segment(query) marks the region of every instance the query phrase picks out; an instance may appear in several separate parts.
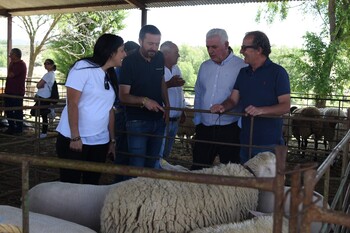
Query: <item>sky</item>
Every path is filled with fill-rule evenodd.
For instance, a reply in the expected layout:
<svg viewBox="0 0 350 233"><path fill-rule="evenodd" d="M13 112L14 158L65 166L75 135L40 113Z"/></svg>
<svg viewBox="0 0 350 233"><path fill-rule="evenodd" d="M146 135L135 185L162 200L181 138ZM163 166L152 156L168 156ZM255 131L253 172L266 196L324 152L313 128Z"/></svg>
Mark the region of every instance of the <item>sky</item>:
<svg viewBox="0 0 350 233"><path fill-rule="evenodd" d="M278 20L271 25L264 23L256 23L255 18L259 4L257 3L250 3L248 4L234 4L186 7L151 9L148 12L148 24L152 24L158 27L162 34L162 41L170 40L179 45L183 44L198 45L205 45L205 36L208 31L213 28L222 28L226 30L229 37L229 41L232 46L241 45L245 33L249 31L258 30L265 32L269 38L272 45L286 46L291 47L299 47L304 43L302 38L306 31L318 31L320 23L311 16L304 17L297 9L290 9L288 19L282 22ZM118 34L123 37L125 41L130 40L137 41L139 31L141 24L141 12L138 10L131 10L128 19L127 28Z"/></svg>
<svg viewBox="0 0 350 233"><path fill-rule="evenodd" d="M265 23L255 23L255 17L260 3L249 3L245 4L235 4L215 5L184 7L162 8L148 9L148 24L152 24L158 27L162 34L162 41L170 40L179 45L186 44L197 46L205 46L205 36L208 31L213 28L222 28L226 30L229 37L230 46L239 46L242 42L245 33L254 30L259 30L265 32L270 39L270 43L274 46L301 47L303 43L302 37L306 31L313 31L318 30L320 23L311 16L303 16L297 9L293 8L289 11L289 15L286 21L282 21L276 20L273 24L269 25ZM137 42L139 30L141 26L141 10L129 10L129 16L125 21L127 27L118 34L126 41L132 40ZM27 36L24 31L15 24L13 24L13 35L14 45L19 41L23 41ZM0 39L6 40L6 19L0 16L0 30L1 28ZM293 4L299 4L299 2L290 2Z"/></svg>

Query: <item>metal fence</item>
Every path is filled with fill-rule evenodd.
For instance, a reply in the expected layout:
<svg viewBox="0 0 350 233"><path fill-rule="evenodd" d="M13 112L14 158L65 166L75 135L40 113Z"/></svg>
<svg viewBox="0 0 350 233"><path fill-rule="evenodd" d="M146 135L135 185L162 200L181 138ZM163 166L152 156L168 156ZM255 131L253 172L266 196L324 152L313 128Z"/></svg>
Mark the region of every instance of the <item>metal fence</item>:
<svg viewBox="0 0 350 233"><path fill-rule="evenodd" d="M286 164L289 155L295 153L301 154L300 148L294 148L292 138L287 147L276 147L275 151L277 156L277 175L273 178L251 178L231 177L196 174L189 175L184 173L116 165L72 161L54 158L54 154L51 158L39 156L30 156L23 154L15 154L0 152L0 161L8 163L20 165L22 172L22 188L23 230L29 232L27 191L30 187L29 182L29 170L31 166L37 166L53 168L65 168L134 176L139 176L190 182L220 185L229 185L254 188L261 190L274 192L276 199L274 215L274 233L281 232L283 212L284 191L285 177L291 185L291 206L289 232L298 232L297 223L298 216L303 215L301 232L310 232L310 224L315 221L334 224L333 232L344 232L346 228L350 228L349 201L349 154L350 131L344 137L330 152L325 150L313 150L309 148L305 149L306 154L318 153L324 157L324 161L318 166L314 162L303 164L290 162ZM329 191L331 179L330 175L334 162L340 155L341 161L341 175L336 178L339 182L338 190L332 199L331 209L317 207L312 200L312 194L318 184L323 183L323 193L326 205L329 201ZM0 145L4 147L14 144L29 142L35 143L40 141L37 136L22 138L16 141L9 141ZM36 133L41 125L39 117L25 116L24 123L31 123ZM27 103L23 108L26 113L33 108L34 99L28 92L24 98ZM173 110L186 111L189 116L195 112L203 112L208 113L210 111L190 108L183 109L169 108ZM65 94L61 94L62 99L54 108L60 113L65 103ZM176 140L191 144L196 142L194 137L183 138L176 136ZM176 163L188 165L188 161L174 160L169 160ZM330 232L330 224L325 224L322 231ZM335 105L346 108L347 104L347 99L344 104ZM251 148L255 145L239 145ZM0 106L0 111L9 110ZM281 118L288 119L292 116L288 115ZM307 119L313 121L319 121L319 119ZM59 114L54 122L59 121ZM339 118L336 122L343 122ZM0 99L6 95L1 94ZM244 117L244 114L236 114ZM277 117L275 116L262 116L266 117ZM298 208L302 204L302 209Z"/></svg>

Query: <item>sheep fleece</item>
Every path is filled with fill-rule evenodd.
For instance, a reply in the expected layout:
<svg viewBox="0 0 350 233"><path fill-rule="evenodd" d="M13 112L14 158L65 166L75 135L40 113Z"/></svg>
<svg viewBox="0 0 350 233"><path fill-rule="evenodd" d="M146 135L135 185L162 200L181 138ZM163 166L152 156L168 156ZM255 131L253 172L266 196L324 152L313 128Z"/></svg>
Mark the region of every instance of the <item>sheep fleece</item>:
<svg viewBox="0 0 350 233"><path fill-rule="evenodd" d="M256 210L258 199L258 190L254 189L229 186L200 184L145 178L140 177L122 183L118 186L112 189L107 196L101 214L101 233L130 232L135 232L139 233L144 232L189 232L195 229L208 226L239 221L247 217L249 210ZM239 164L227 164L194 172L197 173L215 174L248 177L252 177L252 174Z"/></svg>
<svg viewBox="0 0 350 233"><path fill-rule="evenodd" d="M273 217L271 216L259 216L261 217L256 217L250 220L243 221L243 222L220 225L210 227L201 229L198 229L190 233L272 233L273 231ZM288 231L288 220L284 218L283 220L282 229L282 233L287 233Z"/></svg>

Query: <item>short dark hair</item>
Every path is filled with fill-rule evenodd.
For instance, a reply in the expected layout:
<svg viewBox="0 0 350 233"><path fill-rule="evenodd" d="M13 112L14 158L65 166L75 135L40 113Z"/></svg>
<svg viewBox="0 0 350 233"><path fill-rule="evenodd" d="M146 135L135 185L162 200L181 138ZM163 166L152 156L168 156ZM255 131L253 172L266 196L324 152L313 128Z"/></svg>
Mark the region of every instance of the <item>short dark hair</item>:
<svg viewBox="0 0 350 233"><path fill-rule="evenodd" d="M124 45L124 50L126 53L128 55L132 53L141 47L135 42L133 41L127 41Z"/></svg>
<svg viewBox="0 0 350 233"><path fill-rule="evenodd" d="M16 48L12 48L14 49L11 49L11 53L13 53L16 57L21 58L22 57L22 53L20 49Z"/></svg>
<svg viewBox="0 0 350 233"><path fill-rule="evenodd" d="M51 59L47 59L46 58L45 63L47 62L52 65L53 65L53 69L55 72L57 68L53 60Z"/></svg>
<svg viewBox="0 0 350 233"><path fill-rule="evenodd" d="M155 35L161 35L161 33L157 27L153 25L144 25L141 29L139 33L139 39L141 39L143 41L145 37L146 33L147 33Z"/></svg>
<svg viewBox="0 0 350 233"><path fill-rule="evenodd" d="M262 52L267 58L271 52L271 46L268 38L265 33L264 33L260 31L252 31L246 33L245 38L248 37L252 36L253 38L253 45L255 45L256 47L260 47L262 48Z"/></svg>

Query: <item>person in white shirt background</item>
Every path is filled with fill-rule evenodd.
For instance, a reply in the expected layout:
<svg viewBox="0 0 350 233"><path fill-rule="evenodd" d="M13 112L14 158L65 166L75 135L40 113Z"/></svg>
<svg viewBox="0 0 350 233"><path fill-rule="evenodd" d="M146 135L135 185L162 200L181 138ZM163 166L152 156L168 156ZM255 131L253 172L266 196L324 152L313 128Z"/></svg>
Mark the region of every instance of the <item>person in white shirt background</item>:
<svg viewBox="0 0 350 233"><path fill-rule="evenodd" d="M46 59L44 63L44 66L47 71L47 72L37 84L36 86L38 89L36 96L37 98L48 99L50 98L51 94L52 87L55 81L55 76L56 66L53 60L51 59ZM40 115L42 118L42 130L40 135L38 137L43 138L47 137L48 123L48 113L51 111L48 109L41 109L40 111ZM39 105L41 106L45 105L49 106L51 102L47 101L44 101L40 100L40 101L35 104L35 105Z"/></svg>
<svg viewBox="0 0 350 233"><path fill-rule="evenodd" d="M181 73L180 69L177 64L178 58L180 57L178 48L176 44L170 41L166 41L160 46L160 50L164 56L164 76L168 92L170 107L179 108L184 108L185 106L184 92L182 87L185 83ZM164 158L169 156L174 142L176 134L178 130L179 122L185 122L185 113L182 111L174 110L170 110L169 119L169 124L166 128L165 132L162 146L160 152L160 156Z"/></svg>

